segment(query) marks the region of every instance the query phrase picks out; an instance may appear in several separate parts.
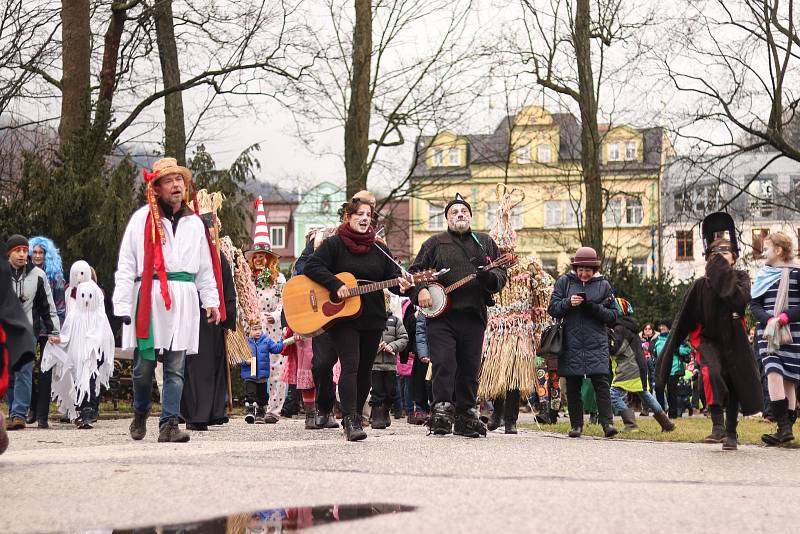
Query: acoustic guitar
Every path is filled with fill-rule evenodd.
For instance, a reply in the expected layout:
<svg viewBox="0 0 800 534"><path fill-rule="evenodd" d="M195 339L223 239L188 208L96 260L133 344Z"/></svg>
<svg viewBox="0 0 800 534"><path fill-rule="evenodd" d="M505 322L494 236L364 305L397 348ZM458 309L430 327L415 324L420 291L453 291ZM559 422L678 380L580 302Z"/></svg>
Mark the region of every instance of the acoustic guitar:
<svg viewBox="0 0 800 534"><path fill-rule="evenodd" d="M283 308L288 325L295 333L307 336L318 335L338 321L355 317L361 312L361 302L360 295L400 285L399 279L395 278L385 281L368 283L361 285L351 273L343 272L336 275L348 289L347 297L337 301L332 300L328 289L303 275L293 277L283 287ZM434 282L437 277L450 270L445 269L438 271L428 270L413 274L413 284Z"/></svg>
<svg viewBox="0 0 800 534"><path fill-rule="evenodd" d="M420 312L429 319L438 317L446 312L450 306L449 294L477 277L477 273L472 273L445 287L436 282L429 284L427 288L431 296L432 304L427 308L419 307ZM517 262L517 257L509 253L504 253L495 260L484 266L479 267L479 271L486 271L498 267L509 267Z"/></svg>

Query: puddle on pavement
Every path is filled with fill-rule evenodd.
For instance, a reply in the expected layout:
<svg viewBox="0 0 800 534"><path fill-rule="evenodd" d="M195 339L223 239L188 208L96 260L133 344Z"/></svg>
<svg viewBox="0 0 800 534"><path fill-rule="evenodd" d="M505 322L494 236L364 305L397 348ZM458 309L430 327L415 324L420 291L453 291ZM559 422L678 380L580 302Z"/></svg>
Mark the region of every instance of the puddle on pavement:
<svg viewBox="0 0 800 534"><path fill-rule="evenodd" d="M382 515L398 514L415 510L414 506L382 503L330 505L307 507L283 508L267 509L255 512L235 514L201 521L170 525L163 525L133 529L93 530L82 531L82 534L185 534L267 534L297 531L326 524L350 521Z"/></svg>

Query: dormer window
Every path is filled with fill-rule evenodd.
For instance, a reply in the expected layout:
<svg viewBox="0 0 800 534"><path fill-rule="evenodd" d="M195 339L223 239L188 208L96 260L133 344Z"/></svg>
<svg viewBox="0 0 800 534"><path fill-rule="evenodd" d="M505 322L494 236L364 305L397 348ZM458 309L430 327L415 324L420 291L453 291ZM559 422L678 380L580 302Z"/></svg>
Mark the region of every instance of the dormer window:
<svg viewBox="0 0 800 534"><path fill-rule="evenodd" d="M517 164L531 164L531 154L529 145L521 146L517 151Z"/></svg>
<svg viewBox="0 0 800 534"><path fill-rule="evenodd" d="M434 166L442 166L444 163L444 157L443 150L438 148L433 151L433 153L432 162Z"/></svg>
<svg viewBox="0 0 800 534"><path fill-rule="evenodd" d="M634 141L628 141L626 144L626 148L625 157L626 161L635 161L637 158L637 143Z"/></svg>
<svg viewBox="0 0 800 534"><path fill-rule="evenodd" d="M540 163L547 163L551 162L551 146L545 143L543 144L539 144L537 148L537 158Z"/></svg>
<svg viewBox="0 0 800 534"><path fill-rule="evenodd" d="M459 152L461 152L456 148L450 148L448 151L448 166L460 166L460 156Z"/></svg>
<svg viewBox="0 0 800 534"><path fill-rule="evenodd" d="M608 144L608 161L620 161L620 148L618 143L614 142Z"/></svg>

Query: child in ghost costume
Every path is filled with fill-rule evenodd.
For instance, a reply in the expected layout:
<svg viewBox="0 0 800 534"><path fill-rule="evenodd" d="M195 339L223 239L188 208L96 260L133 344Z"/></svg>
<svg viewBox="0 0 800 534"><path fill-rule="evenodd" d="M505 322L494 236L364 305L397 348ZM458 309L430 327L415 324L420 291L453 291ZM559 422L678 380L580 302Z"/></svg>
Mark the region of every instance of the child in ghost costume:
<svg viewBox="0 0 800 534"><path fill-rule="evenodd" d="M66 305L66 313L68 313L76 301L77 297L77 287L80 283L89 281L94 279L92 275L93 271L90 265L84 259L74 262L70 269L69 282L66 291L65 303Z"/></svg>
<svg viewBox="0 0 800 534"><path fill-rule="evenodd" d="M45 348L42 365L43 370L53 369L52 395L61 409L72 419L76 417L76 425L82 429L92 429L93 405L102 385L108 388L110 378L113 373L114 337L105 311L103 290L91 279L80 283L69 291L68 301L72 301L62 329L61 341L58 345L50 344Z"/></svg>

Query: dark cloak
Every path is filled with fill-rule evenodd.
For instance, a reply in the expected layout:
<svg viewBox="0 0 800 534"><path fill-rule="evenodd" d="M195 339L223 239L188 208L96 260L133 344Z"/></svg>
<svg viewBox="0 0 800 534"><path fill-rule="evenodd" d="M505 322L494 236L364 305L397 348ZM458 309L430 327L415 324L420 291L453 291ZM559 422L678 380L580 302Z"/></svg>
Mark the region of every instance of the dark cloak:
<svg viewBox="0 0 800 534"><path fill-rule="evenodd" d="M35 348L35 340L31 324L23 309L18 297L12 287L10 266L7 260L0 258L0 324L6 333L7 339L7 346L9 355L8 368L11 371L33 359ZM0 378L6 374L3 358L0 356Z"/></svg>
<svg viewBox="0 0 800 534"><path fill-rule="evenodd" d="M234 282L230 267L224 255L221 255L221 271L226 313L226 319L218 325L208 324L206 311L201 308L199 334L198 354L187 356L186 360L183 392L181 402L181 412L187 423L202 424L220 424L228 422L227 409L227 361L224 329L234 330L236 326L236 296Z"/></svg>
<svg viewBox="0 0 800 534"><path fill-rule="evenodd" d="M755 414L763 409L763 403L760 377L744 321L746 307L750 300L750 279L746 272L733 269L724 258L716 254L706 264L706 276L696 280L689 289L675 320L666 344L660 352L665 355L672 355L688 335L691 344L698 352L700 367L706 389L706 399L709 405L726 406L730 388L734 389L745 415ZM670 373L672 362L672 357L661 357L658 362L656 386L663 388Z"/></svg>

